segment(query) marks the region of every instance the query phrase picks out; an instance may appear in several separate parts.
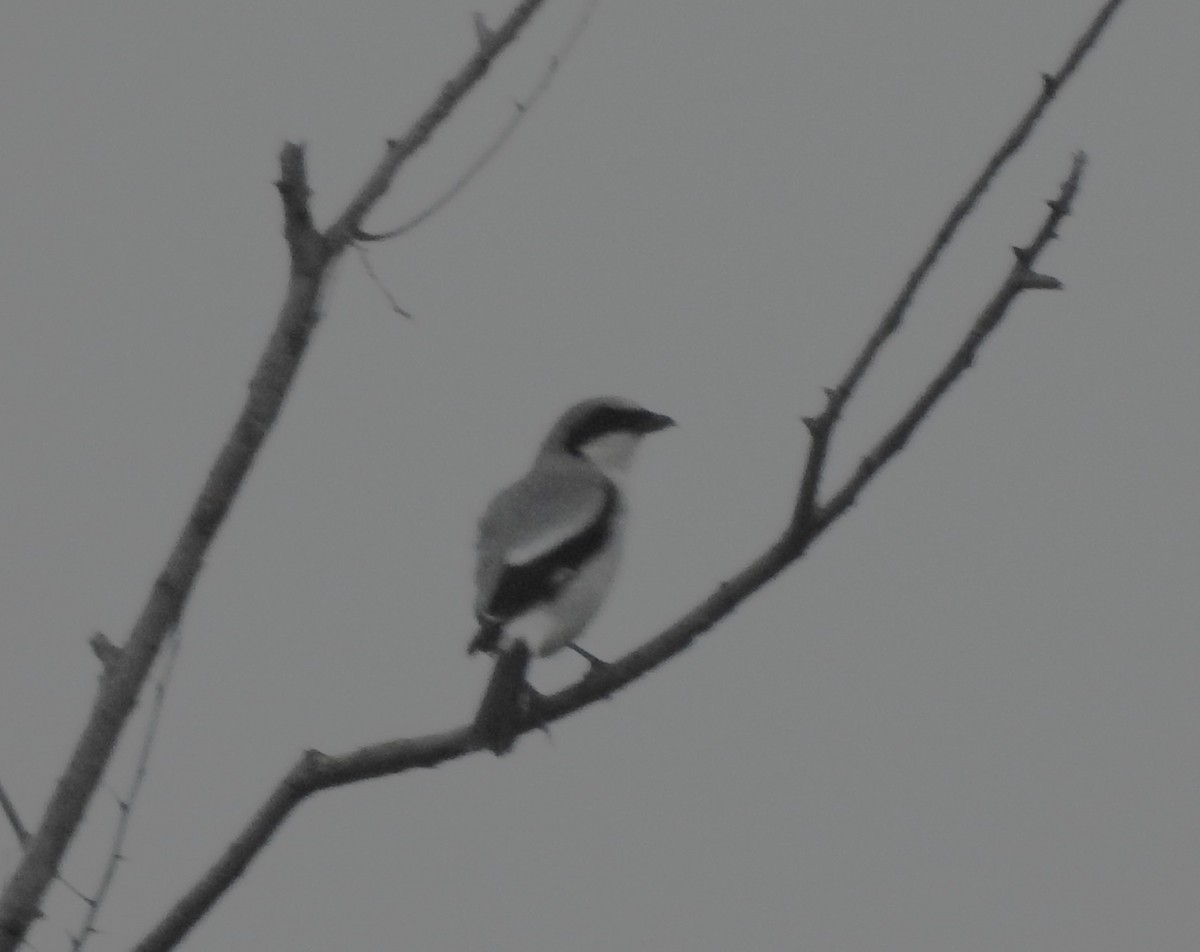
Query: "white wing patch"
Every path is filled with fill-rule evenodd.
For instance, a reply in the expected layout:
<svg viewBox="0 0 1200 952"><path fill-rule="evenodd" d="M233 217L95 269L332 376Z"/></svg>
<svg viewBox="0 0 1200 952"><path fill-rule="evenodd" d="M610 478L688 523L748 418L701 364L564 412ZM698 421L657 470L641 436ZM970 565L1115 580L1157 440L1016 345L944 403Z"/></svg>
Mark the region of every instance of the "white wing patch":
<svg viewBox="0 0 1200 952"><path fill-rule="evenodd" d="M595 513L590 510L582 510L575 519L546 526L542 533L532 538L525 539L504 552L504 561L509 565L517 567L524 566L553 551L587 530L595 518Z"/></svg>

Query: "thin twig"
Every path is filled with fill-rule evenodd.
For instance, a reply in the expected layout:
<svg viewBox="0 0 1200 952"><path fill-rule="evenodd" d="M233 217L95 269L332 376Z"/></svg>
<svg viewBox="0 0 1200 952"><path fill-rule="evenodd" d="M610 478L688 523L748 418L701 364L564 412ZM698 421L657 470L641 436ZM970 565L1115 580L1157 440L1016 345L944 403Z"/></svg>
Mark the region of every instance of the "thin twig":
<svg viewBox="0 0 1200 952"><path fill-rule="evenodd" d="M837 420L864 375L885 343L899 328L918 290L963 222L976 205L1007 160L1023 146L1047 107L1096 43L1123 0L1108 0L1078 39L1055 74L1042 74L1038 96L988 160L980 173L953 207L899 293L838 385L829 391L826 408L821 415L806 422L812 438L810 453L796 507L796 519L810 518L814 507L825 459Z"/></svg>
<svg viewBox="0 0 1200 952"><path fill-rule="evenodd" d="M0 784L0 807L3 811L21 847L25 847L30 837L29 833L22 823L15 807L4 788Z"/></svg>
<svg viewBox="0 0 1200 952"><path fill-rule="evenodd" d="M545 0L521 0L501 25L481 35L477 50L454 78L447 83L434 101L401 138L388 141L384 155L357 194L325 234L330 249L336 253L344 249L361 229L362 220L374 205L387 191L400 167L425 145L462 99L484 76L501 51L514 41L523 28L543 4Z"/></svg>
<svg viewBox="0 0 1200 952"><path fill-rule="evenodd" d="M313 225L303 147L289 142L280 152L281 176L278 185L284 209L284 232L291 258L289 281L274 330L252 377L244 405L125 644L119 661L101 680L92 711L23 856L0 896L0 952L13 952L24 937L99 784L142 687L168 633L177 627L210 547L282 409L320 315L320 302L327 280L364 216L387 191L400 167L426 143L543 5L545 0L519 0L505 20L474 53L400 140L390 143L383 158L332 226L322 233Z"/></svg>
<svg viewBox="0 0 1200 952"><path fill-rule="evenodd" d="M1050 211L1038 232L1027 247L1014 249L1016 259L1008 275L992 299L979 315L962 342L912 405L864 458L844 486L833 495L828 504L819 510L818 523L824 526L845 512L880 468L901 450L935 404L971 365L980 346L1002 320L1013 300L1023 291L1033 289L1056 289L1062 286L1057 280L1031 271L1030 267L1048 243L1056 237L1057 226L1070 211L1086 164L1086 154L1077 152L1073 161L1071 171L1063 183L1058 198L1047 202Z"/></svg>
<svg viewBox="0 0 1200 952"><path fill-rule="evenodd" d="M364 780L438 765L488 747L486 704L475 722L443 733L379 744L336 758L310 750L297 763L219 859L136 947L136 952L163 952L174 947L240 876L300 802L316 792ZM541 728L615 692L687 648L691 643L796 560L847 508L876 471L890 460L949 387L949 381L924 399L921 414L909 424L911 414L905 416L878 457L869 473L855 475L818 517L813 503L821 462L807 461L801 487L809 484L808 472L815 474L808 508L800 499L791 523L772 547L666 630L596 674L539 702L536 717L517 727L515 734ZM1040 248L1037 238L1018 260L1023 277L1015 283L1011 275L1005 281L1006 294L1037 286L1052 286L1052 279L1036 280L1030 266ZM991 307L986 321L976 321L965 343L966 363L1003 317L1003 308ZM1089 49L1121 0L1108 3L1071 54L1076 61ZM1068 213L1083 165L1079 156L1061 198L1050 203L1053 222ZM824 416L832 421L845 397L832 392ZM855 365L868 365L878 345L869 345ZM849 373L850 391L857 380ZM1054 231L1043 226L1047 239Z"/></svg>
<svg viewBox="0 0 1200 952"><path fill-rule="evenodd" d="M119 863L123 858L123 847L128 833L129 821L139 793L146 778L149 760L158 731L167 691L181 644L180 632L177 628L167 640L160 672L154 687L154 694L130 787L125 797L118 799L119 815L107 861L94 895L87 902L87 910L77 934L72 937L71 948L75 952L83 948L90 936L96 933L95 922L113 881Z"/></svg>
<svg viewBox="0 0 1200 952"><path fill-rule="evenodd" d="M376 242L396 238L412 230L435 215L463 190L503 147L549 86L561 65L567 58L586 27L599 0L587 0L559 47L550 58L537 83L528 96L515 104L513 113L490 144L467 167L449 188L424 209L397 227L382 233L371 233L356 228L354 236L357 241ZM491 34L483 33L485 38Z"/></svg>
<svg viewBox="0 0 1200 952"><path fill-rule="evenodd" d="M103 694L23 864L0 902L0 952L7 952L20 942L105 766L124 721L165 634L177 622L203 558L254 455L278 413L318 316L317 305L328 269L349 243L366 213L387 190L402 163L423 145L541 4L535 0L525 0L516 7L504 25L480 38L482 46L403 139L390 143L384 158L333 226L315 239L305 220L306 200L294 186L306 184L302 175L283 193L293 262L291 280L278 327L260 366L266 388L256 388L231 440L246 440L250 448L236 454L237 465L212 488L223 490L214 498L203 494L182 540L155 586L151 604L130 639L118 672L111 678L122 690L115 700ZM311 751L296 765L218 862L138 947L142 952L172 948L240 875L300 801L316 791L420 767L431 767L481 749L481 741L471 724L445 733L369 747L336 759ZM675 655L803 554L815 538L837 517L834 498L820 519L810 520L801 532L790 526L775 545L668 629L594 676L545 699L525 730L539 728L608 695ZM1077 63L1121 0L1112 0L1072 54ZM838 390L843 403L879 347L864 350L864 366L847 374ZM1052 96L1066 76L1055 76L1044 84ZM982 333L993 330L1002 314Z"/></svg>
<svg viewBox="0 0 1200 952"><path fill-rule="evenodd" d="M412 318L411 313L402 308L398 301L382 281L373 267L367 249L356 242L353 246L368 276L385 298L393 312L408 319Z"/></svg>
<svg viewBox="0 0 1200 952"><path fill-rule="evenodd" d="M907 430L885 442L866 478L855 477L826 509L799 527L794 522L766 552L663 632L617 660L554 695L540 699L535 709L513 721L493 724L497 695L510 691L511 681L496 671L473 723L447 732L373 745L339 757L308 750L285 776L244 829L206 873L135 948L135 952L164 952L174 947L236 881L300 802L316 792L419 768L432 768L485 748L502 754L520 734L542 728L620 690L675 656L804 554L808 547L849 507L855 493L892 457L965 366L984 339L996 328L1007 304L1022 290L1042 283L1009 275L1002 288L1004 307L989 306L987 320L976 321L954 358L960 366L941 387L936 384L918 401L921 411L913 420L912 410L901 419ZM1051 214L1020 262L1020 275L1033 276L1029 268L1059 220L1069 212L1083 163L1079 155L1061 194L1051 205ZM510 696L501 698L504 718L511 718L513 709Z"/></svg>

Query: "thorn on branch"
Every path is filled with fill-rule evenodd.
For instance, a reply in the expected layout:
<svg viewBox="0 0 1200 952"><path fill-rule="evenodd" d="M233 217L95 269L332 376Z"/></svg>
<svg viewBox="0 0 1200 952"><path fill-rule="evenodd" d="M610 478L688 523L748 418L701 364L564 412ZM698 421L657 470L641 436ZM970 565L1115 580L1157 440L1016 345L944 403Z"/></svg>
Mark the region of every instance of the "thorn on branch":
<svg viewBox="0 0 1200 952"><path fill-rule="evenodd" d="M1041 289L1058 290L1063 288L1062 282L1055 277L1032 271L1026 271L1018 278L1018 284L1021 289Z"/></svg>
<svg viewBox="0 0 1200 952"><path fill-rule="evenodd" d="M310 748L305 751L301 758L288 773L283 782L297 795L302 799L318 787L323 772L332 758L317 749Z"/></svg>
<svg viewBox="0 0 1200 952"><path fill-rule="evenodd" d="M309 748L304 754L304 769L312 774L318 774L326 767L332 758L328 755L316 749Z"/></svg>
<svg viewBox="0 0 1200 952"><path fill-rule="evenodd" d="M1011 249L1017 261L1023 266L1027 267L1031 260L1031 254L1028 248L1013 246Z"/></svg>
<svg viewBox="0 0 1200 952"><path fill-rule="evenodd" d="M123 650L111 642L103 632L97 630L89 639L88 643L96 656L101 663L105 674L111 674L116 668L123 656Z"/></svg>
<svg viewBox="0 0 1200 952"><path fill-rule="evenodd" d="M481 48L486 48L493 42L495 35L495 31L488 27L482 12L473 12L472 19L478 43Z"/></svg>
<svg viewBox="0 0 1200 952"><path fill-rule="evenodd" d="M811 436L815 436L818 429L818 420L815 418L807 416L801 416L801 421Z"/></svg>

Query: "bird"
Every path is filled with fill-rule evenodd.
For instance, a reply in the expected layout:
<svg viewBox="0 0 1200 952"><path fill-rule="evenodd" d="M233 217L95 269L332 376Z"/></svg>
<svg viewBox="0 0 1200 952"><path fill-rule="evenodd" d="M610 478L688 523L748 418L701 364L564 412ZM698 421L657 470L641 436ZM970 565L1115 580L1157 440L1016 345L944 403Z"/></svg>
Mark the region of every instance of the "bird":
<svg viewBox="0 0 1200 952"><path fill-rule="evenodd" d="M551 427L526 475L494 496L478 524L475 615L480 627L466 650L500 656L517 645L523 657L547 657L569 646L595 666L604 664L574 643L600 609L612 585L621 553L625 509L623 488L626 474L643 436L674 426L672 418L620 397L607 396L583 400L568 408Z"/></svg>

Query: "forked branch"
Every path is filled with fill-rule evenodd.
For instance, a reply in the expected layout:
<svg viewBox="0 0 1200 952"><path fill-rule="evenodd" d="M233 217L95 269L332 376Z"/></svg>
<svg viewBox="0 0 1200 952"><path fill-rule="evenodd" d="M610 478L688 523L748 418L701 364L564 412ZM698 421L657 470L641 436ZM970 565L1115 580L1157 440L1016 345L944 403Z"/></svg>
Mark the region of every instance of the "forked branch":
<svg viewBox="0 0 1200 952"><path fill-rule="evenodd" d="M500 26L478 30L478 49L401 139L390 140L378 165L336 221L322 233L312 222L303 147L289 144L282 149L279 187L284 209L284 230L291 255L290 279L275 329L255 372L245 406L217 460L128 640L105 666L92 714L23 858L0 899L0 952L10 952L22 941L99 781L165 637L178 623L212 542L280 411L320 316L319 305L325 284L371 208L386 193L400 167L423 146L542 5L542 0L521 0ZM841 382L830 390L826 409L809 424L814 437L797 496L796 514L774 545L669 628L598 673L544 700L536 723L526 720L515 725L514 734L534 729L606 697L676 655L799 557L854 501L860 491L899 450L963 371L1022 290L1056 285L1031 268L1058 221L1069 212L1084 164L1080 155L1036 238L1018 253L1018 262L941 372L828 502L820 503L820 481L835 422L883 343L897 330L917 288L1001 164L1026 140L1030 129L1103 30L1122 0L1108 0L1056 74L1045 76L1039 98L963 198ZM300 801L318 791L421 767L433 767L485 747L473 723L444 733L374 745L336 758L312 751L303 756L215 865L138 946L142 952L172 948L240 875Z"/></svg>
<svg viewBox="0 0 1200 952"><path fill-rule="evenodd" d="M419 150L514 40L545 0L520 0L500 26L480 36L479 47L404 136L389 143L383 158L335 223L323 233L315 228L309 205L309 188L302 146L287 143L280 154L281 176L278 185L284 209L284 231L291 255L289 282L276 325L253 376L246 401L125 644L107 656L92 711L21 860L0 896L0 952L13 952L23 939L95 792L166 636L176 627L212 543L276 419L298 371L313 329L320 318L319 304L326 283L366 212L385 194L400 167Z"/></svg>
<svg viewBox="0 0 1200 952"><path fill-rule="evenodd" d="M565 35L559 47L549 59L539 79L527 96L514 104L512 113L494 137L448 188L423 209L399 225L381 233L371 233L358 228L354 229L354 240L362 242L381 242L399 237L413 230L434 216L449 204L503 148L549 87L561 65L569 55L586 27L599 0L586 0L570 30ZM476 31L481 43L486 43L492 34L477 14Z"/></svg>
<svg viewBox="0 0 1200 952"><path fill-rule="evenodd" d="M663 632L597 672L541 701L535 718L514 713L512 679L498 669L473 722L445 732L373 745L344 755L330 756L314 750L303 755L215 864L136 947L135 952L163 952L172 948L236 881L300 802L317 792L419 768L431 768L481 750L506 751L520 734L543 727L613 694L686 649L694 641L804 554L808 547L851 505L858 493L903 446L911 434L968 366L984 341L996 329L1013 300L1023 290L1058 287L1057 280L1034 273L1032 266L1064 217L1070 212L1084 166L1084 156L1078 153L1057 197L1048 203L1049 212L1031 242L1019 251L1016 264L938 375L828 503L812 509L808 518L795 517L774 545Z"/></svg>
<svg viewBox="0 0 1200 952"><path fill-rule="evenodd" d="M898 330L921 285L950 243L962 223L975 207L1002 167L1025 143L1047 108L1074 73L1105 30L1123 0L1108 0L1077 40L1055 74L1042 74L1038 96L989 158L979 174L956 203L904 284L899 294L883 315L858 356L839 383L826 391L827 405L822 415L804 421L813 437L813 445L802 480L802 489L797 506L797 518L810 518L819 486L819 477L829 445L833 424L887 340Z"/></svg>

